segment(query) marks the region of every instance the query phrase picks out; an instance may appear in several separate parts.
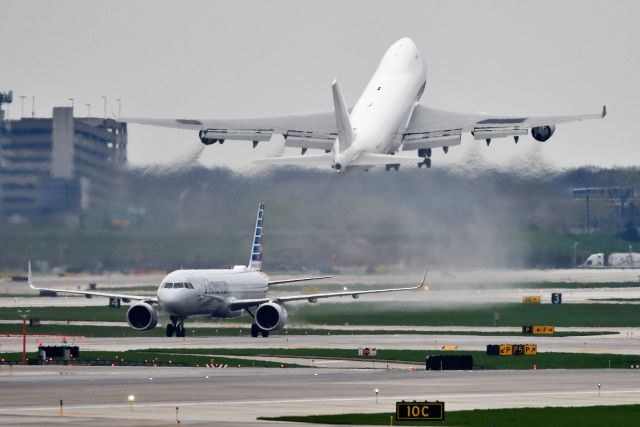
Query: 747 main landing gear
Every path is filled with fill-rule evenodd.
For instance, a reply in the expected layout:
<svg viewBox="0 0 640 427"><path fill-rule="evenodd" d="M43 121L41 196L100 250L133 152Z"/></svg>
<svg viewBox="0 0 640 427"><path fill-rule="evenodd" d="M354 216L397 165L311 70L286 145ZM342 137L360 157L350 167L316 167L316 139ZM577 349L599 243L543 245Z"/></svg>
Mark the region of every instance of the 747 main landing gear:
<svg viewBox="0 0 640 427"><path fill-rule="evenodd" d="M431 148L422 148L418 150L418 157L424 158L425 159L421 162L417 164L420 169L423 165L430 169L431 165L431 158L432 152ZM445 152L447 151L446 149Z"/></svg>
<svg viewBox="0 0 640 427"><path fill-rule="evenodd" d="M176 316L170 316L171 323L167 324L166 329L166 336L171 337L175 335L177 337L186 337L186 331L184 325L184 318Z"/></svg>

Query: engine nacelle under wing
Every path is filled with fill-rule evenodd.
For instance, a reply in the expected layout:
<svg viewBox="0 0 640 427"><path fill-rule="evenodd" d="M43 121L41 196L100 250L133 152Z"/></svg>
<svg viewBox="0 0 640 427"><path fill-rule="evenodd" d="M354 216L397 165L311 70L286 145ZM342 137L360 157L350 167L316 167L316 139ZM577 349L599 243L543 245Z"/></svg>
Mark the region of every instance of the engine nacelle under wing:
<svg viewBox="0 0 640 427"><path fill-rule="evenodd" d="M145 302L141 302L131 306L128 310L126 315L127 321L132 328L139 331L146 331L154 329L158 321L158 312L153 306Z"/></svg>
<svg viewBox="0 0 640 427"><path fill-rule="evenodd" d="M287 317L287 312L281 305L271 302L260 305L256 310L255 315L256 324L262 329L268 331L282 329L286 323Z"/></svg>
<svg viewBox="0 0 640 427"><path fill-rule="evenodd" d="M555 131L555 125L549 125L545 126L540 126L531 128L531 134L534 139L541 142L547 141L551 137Z"/></svg>
<svg viewBox="0 0 640 427"><path fill-rule="evenodd" d="M210 145L219 142L223 143L226 139L233 140L245 140L252 141L256 144L261 141L267 141L271 139L274 130L266 129L202 129L199 133L199 138L203 144Z"/></svg>

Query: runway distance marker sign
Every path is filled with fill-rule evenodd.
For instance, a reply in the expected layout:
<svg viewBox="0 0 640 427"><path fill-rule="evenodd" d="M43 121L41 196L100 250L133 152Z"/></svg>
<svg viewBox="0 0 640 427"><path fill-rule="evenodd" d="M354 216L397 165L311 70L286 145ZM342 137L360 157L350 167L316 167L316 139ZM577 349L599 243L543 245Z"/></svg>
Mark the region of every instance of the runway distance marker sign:
<svg viewBox="0 0 640 427"><path fill-rule="evenodd" d="M426 401L422 402L406 402L396 402L396 421L409 420L427 420L442 421L444 420L445 412L444 402L437 401L433 402Z"/></svg>

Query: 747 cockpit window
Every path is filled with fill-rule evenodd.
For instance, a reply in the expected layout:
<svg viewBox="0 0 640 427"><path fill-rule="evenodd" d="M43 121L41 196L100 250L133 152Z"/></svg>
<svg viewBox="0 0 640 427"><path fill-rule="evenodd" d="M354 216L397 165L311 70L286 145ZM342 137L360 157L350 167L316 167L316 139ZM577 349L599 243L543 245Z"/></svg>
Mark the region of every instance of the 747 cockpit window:
<svg viewBox="0 0 640 427"><path fill-rule="evenodd" d="M173 283L165 283L163 287L166 288L171 288L173 287Z"/></svg>

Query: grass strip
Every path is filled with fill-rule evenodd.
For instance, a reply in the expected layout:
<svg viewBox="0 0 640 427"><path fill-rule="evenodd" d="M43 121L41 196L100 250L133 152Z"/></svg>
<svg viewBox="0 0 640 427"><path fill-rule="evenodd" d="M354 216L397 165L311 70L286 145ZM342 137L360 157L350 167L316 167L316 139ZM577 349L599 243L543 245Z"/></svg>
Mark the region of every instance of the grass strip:
<svg viewBox="0 0 640 427"><path fill-rule="evenodd" d="M282 363L275 361L269 361L238 359L231 357L218 357L213 358L205 355L200 356L191 354L178 354L165 352L151 351L141 351L135 350L119 352L97 351L84 351L81 349L78 361L96 361L96 360L113 362L117 365L119 361L146 363L151 367L154 362L181 364L192 367L198 366L203 367L207 364L225 364L229 367L254 367L277 368L283 367L288 368L299 367L299 365L292 363ZM5 362L17 362L21 361L22 353L3 353L0 358ZM37 355L34 353L27 354L29 360L37 360Z"/></svg>
<svg viewBox="0 0 640 427"><path fill-rule="evenodd" d="M446 411L445 421L396 421L394 414L386 413L362 414L349 414L267 417L259 417L260 420L352 425L389 425L392 419L394 425L428 425L451 426L536 427L540 426L551 427L563 427L567 426L578 427L605 426L628 427L637 426L640 418L640 405L617 405L615 406L558 407L472 410L462 411Z"/></svg>
<svg viewBox="0 0 640 427"><path fill-rule="evenodd" d="M631 304L528 304L520 303L452 306L446 308L429 303L381 303L360 301L352 303L338 303L300 304L288 306L289 318L299 322L322 325L375 325L436 326L499 326L554 325L558 327L640 327L640 318L637 305ZM0 307L0 319L18 319L17 309L31 309L30 317L43 320L124 321L128 307L110 308L106 306L76 307ZM246 319L248 326L251 322L250 317L246 315L238 320Z"/></svg>
<svg viewBox="0 0 640 427"><path fill-rule="evenodd" d="M474 370L513 370L532 369L534 364L539 369L601 369L605 368L628 369L632 365L640 365L640 355L605 354L577 353L557 353L545 352L532 356L489 356L483 351L450 351L430 350L426 344L424 350L406 350L378 349L376 359L366 359L381 362L406 362L424 365L426 356L431 355L472 355L474 359ZM357 349L332 349L316 348L284 349L277 348L265 349L245 349L209 348L207 349L161 349L153 350L161 353L180 354L218 354L228 356L269 356L292 357L357 359L363 359L357 355Z"/></svg>

